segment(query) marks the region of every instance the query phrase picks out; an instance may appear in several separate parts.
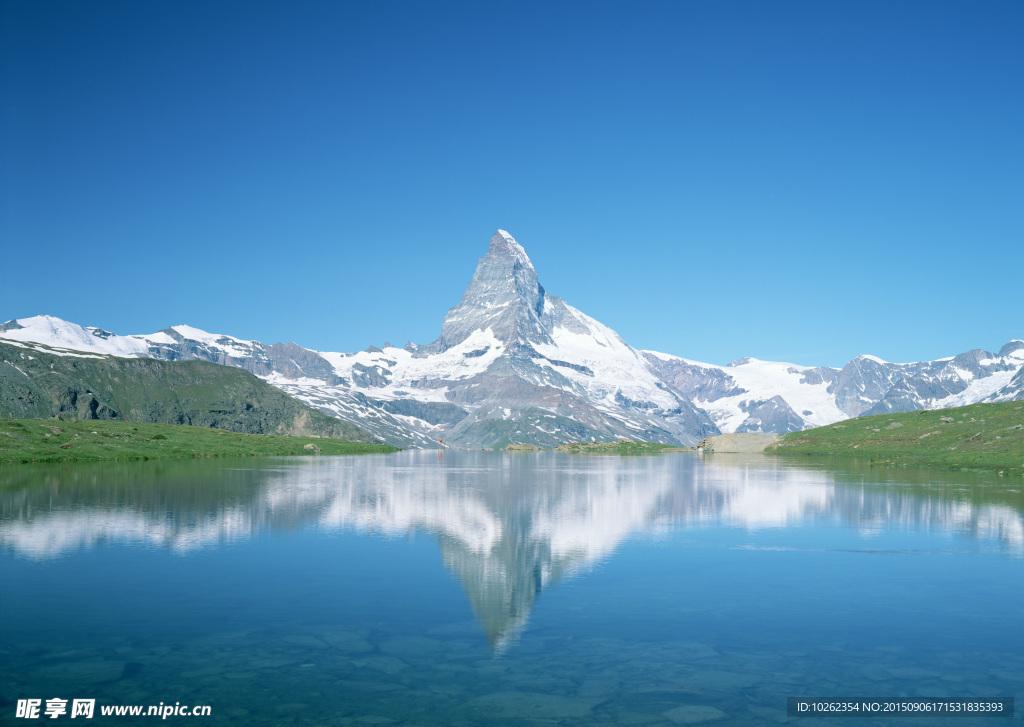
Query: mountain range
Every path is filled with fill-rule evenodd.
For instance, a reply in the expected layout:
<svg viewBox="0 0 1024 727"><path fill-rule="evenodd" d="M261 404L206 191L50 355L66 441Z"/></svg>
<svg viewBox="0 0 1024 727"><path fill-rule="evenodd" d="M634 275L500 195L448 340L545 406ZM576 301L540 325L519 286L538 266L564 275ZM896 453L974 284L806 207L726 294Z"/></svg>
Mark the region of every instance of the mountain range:
<svg viewBox="0 0 1024 727"><path fill-rule="evenodd" d="M0 417L112 420L202 426L246 433L328 437L351 441L376 442L375 437L361 428L308 407L246 371L202 361L164 361L148 358L124 358L101 354L57 355L44 344L24 342L12 346L0 340Z"/></svg>
<svg viewBox="0 0 1024 727"><path fill-rule="evenodd" d="M804 366L744 358L723 367L629 346L616 332L549 293L541 285L535 269L522 246L507 231L497 231L459 303L444 316L439 337L428 345L372 347L351 354L309 350L294 343L268 345L179 325L152 334L123 336L47 316L12 320L0 326L0 341L12 345L43 344L49 352L72 356L104 354L121 357L206 361L245 369L314 408L357 425L396 446L435 446L439 438L457 447L488 448L523 442L549 446L571 441L625 438L691 445L708 435L723 432L789 432L861 415L1024 398L1024 341L1012 340L995 353L975 350L934 361L894 364L869 355L858 356L842 368Z"/></svg>

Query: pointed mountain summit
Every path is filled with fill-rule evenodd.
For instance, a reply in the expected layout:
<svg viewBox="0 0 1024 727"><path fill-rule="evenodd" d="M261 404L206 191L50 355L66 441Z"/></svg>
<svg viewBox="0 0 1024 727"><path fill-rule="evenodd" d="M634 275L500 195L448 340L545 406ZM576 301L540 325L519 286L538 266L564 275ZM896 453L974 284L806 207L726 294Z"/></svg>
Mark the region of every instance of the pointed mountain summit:
<svg viewBox="0 0 1024 727"><path fill-rule="evenodd" d="M449 311L442 324L442 334L433 344L414 351L414 358L448 359L452 368L444 372L446 400L464 409L468 415L449 431L447 439L458 444L487 447L512 443L555 444L570 441L619 438L647 439L670 443L692 443L703 432L713 432L716 427L681 394L660 379L644 356L624 342L615 332L546 292L524 248L507 232L499 229L490 239L488 253L481 259L460 303ZM440 384L418 379L413 386L438 388Z"/></svg>
<svg viewBox="0 0 1024 727"><path fill-rule="evenodd" d="M546 294L538 279L536 271L522 246L504 230L499 230L491 237L488 253L479 261L476 271L459 304L450 310L443 321L441 337L438 342L442 352L466 340L473 331L490 329L498 340L507 344L522 340L551 342L540 320L544 313Z"/></svg>
<svg viewBox="0 0 1024 727"><path fill-rule="evenodd" d="M727 432L786 432L827 424L862 414L935 408L1024 398L1024 341L1011 340L997 354L978 350L931 362L892 363L861 355L840 369L744 358L724 367L631 347L614 331L546 291L523 246L504 230L496 231L459 303L444 316L439 337L428 345L385 346L348 354L307 350L293 343L268 345L179 325L152 334L123 336L44 315L0 323L0 340L17 345L34 341L61 355L101 354L170 360L199 359L246 369L308 405L366 429L391 444L406 447L436 447L439 438L456 447L489 449L523 442L548 447L571 441L630 439L693 445L706 435Z"/></svg>
<svg viewBox="0 0 1024 727"><path fill-rule="evenodd" d="M443 322L441 337L433 344L443 351L464 342L474 332L489 330L498 341L508 346L557 345L554 338L556 329L587 336L592 330L587 321L600 325L565 303L562 299L548 294L540 283L536 271L523 247L507 232L500 229L491 237L488 254L480 259L472 280L458 305L450 309ZM616 334L600 326L620 341Z"/></svg>
<svg viewBox="0 0 1024 727"><path fill-rule="evenodd" d="M688 398L662 379L644 355L624 342L614 331L546 292L525 250L507 231L496 231L459 303L444 316L439 338L427 346L370 348L351 354L309 351L293 344L266 345L178 325L155 334L124 337L59 321L15 321L3 335L29 340L38 328L43 340L78 349L165 359L194 358L245 368L307 404L347 421L358 422L386 441L402 446L434 446L442 436L446 444L469 448L489 448L524 443L552 446L571 441L630 439L689 445L719 430Z"/></svg>

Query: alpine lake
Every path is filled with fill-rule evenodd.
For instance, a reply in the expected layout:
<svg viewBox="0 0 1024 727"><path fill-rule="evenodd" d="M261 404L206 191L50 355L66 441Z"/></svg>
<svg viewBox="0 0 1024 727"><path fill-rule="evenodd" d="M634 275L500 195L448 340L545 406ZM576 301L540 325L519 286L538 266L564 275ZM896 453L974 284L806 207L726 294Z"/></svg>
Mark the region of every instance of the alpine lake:
<svg viewBox="0 0 1024 727"><path fill-rule="evenodd" d="M479 725L835 725L840 716L789 716L789 697L820 703L893 704L934 700L1006 700L1021 695L1024 678L1024 481L991 473L874 467L849 461L678 452L632 457L537 453L405 451L387 455L3 466L0 475L0 723L37 724L17 715L28 699L40 699L39 718L49 723L48 700L67 700L66 721L73 699L95 699L95 721L106 724L389 725L468 727ZM853 725L993 725L1022 723L1024 704L1012 716L856 713ZM207 705L208 717L102 716L101 706Z"/></svg>

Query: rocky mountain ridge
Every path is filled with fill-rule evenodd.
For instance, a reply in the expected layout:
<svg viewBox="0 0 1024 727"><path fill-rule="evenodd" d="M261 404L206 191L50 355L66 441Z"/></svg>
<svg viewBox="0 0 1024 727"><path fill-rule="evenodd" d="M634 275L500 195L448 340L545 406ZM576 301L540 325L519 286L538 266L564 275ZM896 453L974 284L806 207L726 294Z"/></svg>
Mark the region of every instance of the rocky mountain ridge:
<svg viewBox="0 0 1024 727"><path fill-rule="evenodd" d="M646 350L645 354L659 374L706 412L724 432L786 433L858 416L960 406L981 402L997 402L1024 399L1024 341L1012 340L995 353L978 349L933 361L894 364L870 355L857 356L842 368L804 366L746 358L722 367Z"/></svg>
<svg viewBox="0 0 1024 727"><path fill-rule="evenodd" d="M978 350L936 361L894 365L871 356L859 356L841 369L742 359L722 367L629 346L617 333L544 290L524 248L506 231L497 231L459 303L445 315L438 339L428 345L385 346L348 354L308 350L293 343L268 345L179 325L146 335L122 336L45 316L10 321L0 327L0 340L40 342L70 355L77 351L168 360L202 360L245 369L316 409L363 427L389 443L401 446L435 446L439 438L459 448L490 448L525 442L549 447L571 441L637 439L674 444L694 444L706 436L724 432L790 432L864 414L1024 398L1024 341L1011 341L996 354Z"/></svg>
<svg viewBox="0 0 1024 727"><path fill-rule="evenodd" d="M165 361L149 357L126 358L97 354L68 356L56 353L43 344L20 341L15 345L0 340L0 417L105 420L189 425L260 434L310 435L374 443L375 438L362 428L314 410L245 371L197 360Z"/></svg>

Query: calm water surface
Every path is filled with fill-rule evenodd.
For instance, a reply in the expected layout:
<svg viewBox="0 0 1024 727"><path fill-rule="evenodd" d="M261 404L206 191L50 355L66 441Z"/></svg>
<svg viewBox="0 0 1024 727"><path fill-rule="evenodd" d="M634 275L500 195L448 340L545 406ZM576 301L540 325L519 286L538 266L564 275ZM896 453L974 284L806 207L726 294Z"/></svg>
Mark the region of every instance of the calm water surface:
<svg viewBox="0 0 1024 727"><path fill-rule="evenodd" d="M1024 502L1021 478L924 470L898 470L720 455L703 459L684 454L630 458L531 454L410 452L379 456L261 460L229 460L0 468L0 722L31 723L14 718L18 699L96 699L96 722L123 724L155 720L99 716L99 705L210 705L211 715L200 720L170 716L167 722L324 725L519 725L834 724L836 719L786 718L786 698L894 700L909 697L1024 697ZM984 718L858 719L852 724L1018 724L1024 703L1013 720Z"/></svg>

